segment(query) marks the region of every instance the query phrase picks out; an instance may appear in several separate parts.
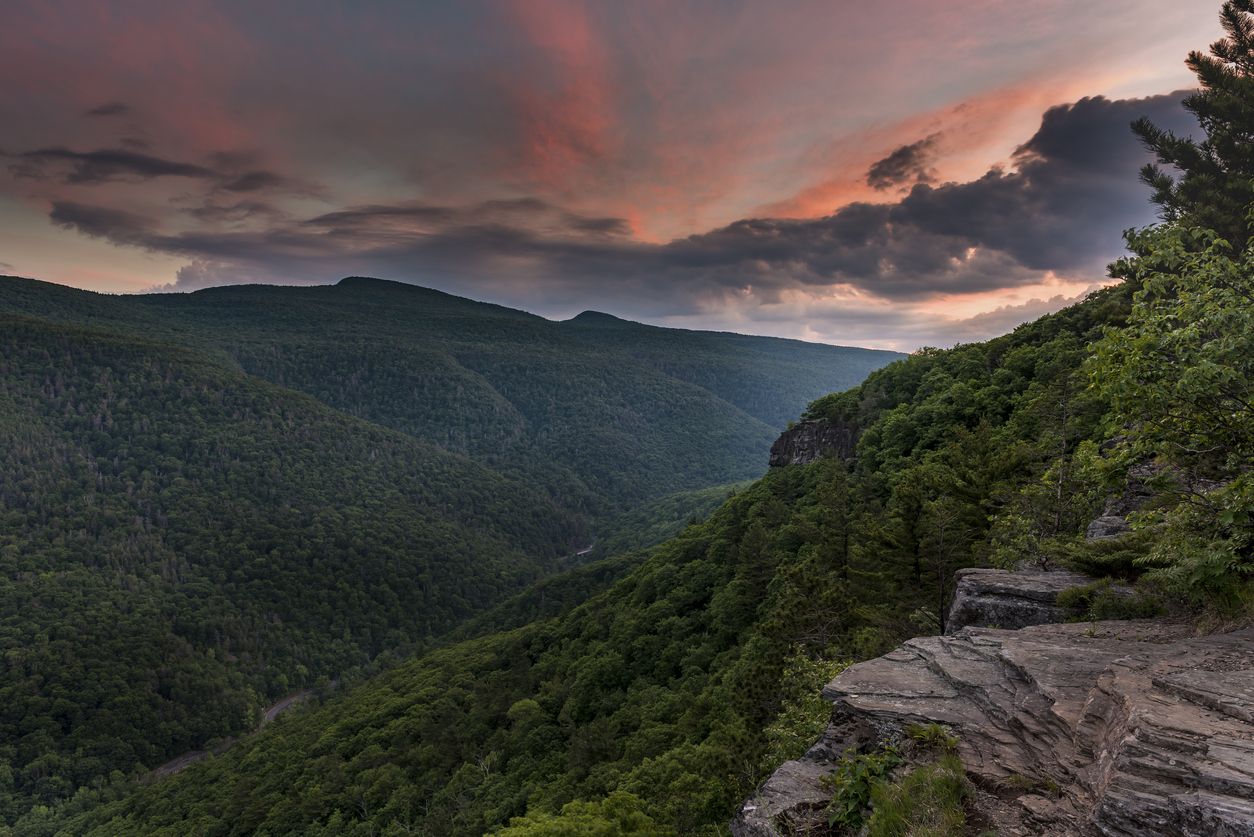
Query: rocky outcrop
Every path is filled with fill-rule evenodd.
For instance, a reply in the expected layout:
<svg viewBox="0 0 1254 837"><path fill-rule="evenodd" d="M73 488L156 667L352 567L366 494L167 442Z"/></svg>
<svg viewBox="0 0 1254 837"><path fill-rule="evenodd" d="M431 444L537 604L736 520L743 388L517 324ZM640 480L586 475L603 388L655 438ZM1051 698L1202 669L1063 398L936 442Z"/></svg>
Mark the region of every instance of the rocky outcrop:
<svg viewBox="0 0 1254 837"><path fill-rule="evenodd" d="M1091 583L1093 579L1070 570L1032 571L1009 572L1004 570L971 568L955 572L955 591L946 619L945 634L953 634L969 625L1010 629L1064 621L1079 615L1079 611L1058 606L1056 602L1057 595L1066 590Z"/></svg>
<svg viewBox="0 0 1254 837"><path fill-rule="evenodd" d="M1145 479L1152 476L1151 466L1143 466L1130 472L1124 492L1108 497L1101 515L1090 523L1086 530L1086 540L1090 542L1122 537L1132 531L1126 519L1130 513L1142 509L1155 496L1145 485Z"/></svg>
<svg viewBox="0 0 1254 837"><path fill-rule="evenodd" d="M849 746L866 749L895 740L910 722L945 723L957 734L962 761L984 798L1006 802L994 821L1001 837L1019 834L1195 837L1254 834L1254 629L1207 637L1186 637L1186 629L1150 619L1126 622L1038 625L1016 631L969 627L953 636L914 639L884 657L850 667L823 690L834 706L832 726L804 758L775 774L741 809L731 827L736 837L775 837L819 822L825 800L817 781L825 765Z"/></svg>
<svg viewBox="0 0 1254 837"><path fill-rule="evenodd" d="M834 450L840 458L849 461L855 459L856 435L852 427L845 422L837 421L817 420L797 424L785 431L772 446L770 451L769 468L791 465L804 465L816 462L826 453Z"/></svg>

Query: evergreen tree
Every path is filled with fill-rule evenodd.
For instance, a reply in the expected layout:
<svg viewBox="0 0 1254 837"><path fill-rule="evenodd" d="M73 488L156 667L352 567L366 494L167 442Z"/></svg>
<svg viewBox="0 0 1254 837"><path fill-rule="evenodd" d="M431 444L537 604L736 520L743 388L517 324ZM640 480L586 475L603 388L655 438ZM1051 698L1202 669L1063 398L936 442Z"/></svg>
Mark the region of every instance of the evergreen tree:
<svg viewBox="0 0 1254 837"><path fill-rule="evenodd" d="M1199 142L1190 137L1179 137L1143 118L1132 123L1132 130L1163 165L1172 166L1181 173L1177 179L1152 163L1141 170L1141 179L1155 190L1151 200L1160 206L1164 221L1214 230L1239 249L1248 239L1244 224L1245 209L1254 201L1254 0L1226 0L1219 15L1227 36L1210 45L1210 55L1193 50L1185 63L1197 76L1202 89L1184 99L1182 105L1197 118L1207 137Z"/></svg>

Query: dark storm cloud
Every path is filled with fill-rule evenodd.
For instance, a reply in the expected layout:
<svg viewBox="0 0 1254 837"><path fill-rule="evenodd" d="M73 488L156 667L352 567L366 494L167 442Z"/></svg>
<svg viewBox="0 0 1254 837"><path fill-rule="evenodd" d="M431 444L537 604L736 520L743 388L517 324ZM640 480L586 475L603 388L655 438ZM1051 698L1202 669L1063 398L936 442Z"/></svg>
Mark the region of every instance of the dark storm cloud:
<svg viewBox="0 0 1254 837"><path fill-rule="evenodd" d="M97 107L86 112L87 116L104 116L125 115L129 113L129 109L124 103L114 101Z"/></svg>
<svg viewBox="0 0 1254 837"><path fill-rule="evenodd" d="M455 215L455 211L447 207L435 206L414 203L397 205L368 205L350 208L314 217L302 222L303 227L326 227L335 230L370 228L376 226L379 221L398 220L436 221L441 222L451 219Z"/></svg>
<svg viewBox="0 0 1254 837"><path fill-rule="evenodd" d="M255 155L236 152L220 152L209 155L209 160L216 168L171 160L136 151L121 149L103 149L87 152L78 152L62 147L54 147L8 155L21 161L10 165L7 170L15 178L39 180L59 179L66 184L94 186L114 182L144 182L164 177L183 177L210 183L214 191L238 194L281 191L306 194L316 190L306 186L300 186L273 172L256 168L240 169L254 162ZM139 148L145 147L144 141L124 139L123 143Z"/></svg>
<svg viewBox="0 0 1254 837"><path fill-rule="evenodd" d="M149 219L123 210L89 205L70 201L55 201L49 219L56 225L66 229L71 229L93 238L102 238L118 244L137 246L151 249L153 222Z"/></svg>
<svg viewBox="0 0 1254 837"><path fill-rule="evenodd" d="M631 234L630 226L624 219L611 217L593 218L582 218L575 216L570 216L569 226L573 229L583 232L601 234L613 236L623 236Z"/></svg>
<svg viewBox="0 0 1254 837"><path fill-rule="evenodd" d="M301 222L302 227L325 230L330 235L368 235L373 231L409 232L426 236L429 244L432 236L461 240L486 236L519 241L526 239L529 247L543 247L539 233L562 236L615 237L629 235L630 227L624 219L611 217L590 217L568 212L535 197L509 200L491 200L465 207L440 206L417 202L352 207L318 216Z"/></svg>
<svg viewBox="0 0 1254 837"><path fill-rule="evenodd" d="M1105 264L1122 253L1121 230L1154 220L1146 189L1137 180L1137 170L1149 158L1128 129L1129 122L1143 115L1181 135L1197 129L1179 105L1180 93L1137 100L1086 99L1047 111L1036 134L1014 151L1010 169L994 168L973 182L936 184L916 182L896 203L851 203L826 217L810 219L751 218L659 246L634 240L623 219L580 215L536 198L490 201L460 207L410 202L347 207L302 220L292 220L263 203L247 201L221 206L210 201L189 214L208 223L248 222L246 229L163 234L140 216L81 204L58 203L53 222L116 242L194 259L196 282L294 279L323 282L353 272L468 287L525 280L557 296L591 286L626 297L664 300L675 309L748 293L761 302L778 301L787 290L846 286L881 300L924 300L938 295L986 292L1040 283L1044 271L1086 282L1101 278ZM936 134L900 148L873 167L874 176L887 183L917 181L935 150ZM249 158L215 160L237 170L229 177L214 174L218 194L229 189L221 183L266 187L279 181L262 177Z"/></svg>
<svg viewBox="0 0 1254 837"><path fill-rule="evenodd" d="M889 156L878 161L871 166L868 172L866 181L869 186L879 191L910 182L927 183L935 181L932 171L929 167L935 156L935 149L939 134L933 134L914 143L897 148Z"/></svg>
<svg viewBox="0 0 1254 837"><path fill-rule="evenodd" d="M1122 229L1152 221L1145 188L1137 180L1137 170L1148 158L1128 129L1130 121L1145 114L1158 124L1185 135L1197 127L1179 105L1181 93L1138 100L1111 101L1098 96L1048 110L1037 133L1015 151L1013 173L995 167L976 181L939 185L917 184L897 204L848 204L829 217L807 220L751 219L667 245L671 263L718 273L717 281L734 285L753 279L758 286L775 282L809 285L847 283L881 297L904 298L939 293L967 293L1012 286L1040 271L1101 273L1102 264L1119 254Z"/></svg>
<svg viewBox="0 0 1254 837"><path fill-rule="evenodd" d="M157 177L172 176L214 180L220 176L212 170L196 165L174 161L123 149L104 149L88 152L78 152L58 147L25 152L15 155L28 162L26 167L10 166L10 172L17 176L31 176L32 170L42 171L47 164L68 163L70 167L64 182L72 184L97 184L119 179L149 180Z"/></svg>

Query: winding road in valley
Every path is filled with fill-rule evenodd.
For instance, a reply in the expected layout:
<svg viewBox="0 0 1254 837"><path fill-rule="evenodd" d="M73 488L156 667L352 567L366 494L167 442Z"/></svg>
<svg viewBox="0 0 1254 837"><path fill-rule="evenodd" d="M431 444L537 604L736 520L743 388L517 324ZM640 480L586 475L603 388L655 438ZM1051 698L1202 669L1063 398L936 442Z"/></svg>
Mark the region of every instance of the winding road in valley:
<svg viewBox="0 0 1254 837"><path fill-rule="evenodd" d="M208 757L210 753L206 751L190 751L151 771L145 778L150 781L161 779L173 775L194 763ZM291 694L266 709L261 722L252 734L259 732L268 723L273 721L279 713L289 708L297 702L315 695L316 691L311 689Z"/></svg>

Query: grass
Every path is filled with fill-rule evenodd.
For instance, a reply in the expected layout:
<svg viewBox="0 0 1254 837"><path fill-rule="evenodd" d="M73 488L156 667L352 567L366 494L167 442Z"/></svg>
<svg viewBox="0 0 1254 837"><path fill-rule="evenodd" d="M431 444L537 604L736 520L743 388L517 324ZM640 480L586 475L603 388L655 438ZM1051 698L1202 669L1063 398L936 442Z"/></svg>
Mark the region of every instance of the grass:
<svg viewBox="0 0 1254 837"><path fill-rule="evenodd" d="M1079 621L1098 621L1148 618L1160 615L1165 611L1160 593L1145 584L1116 586L1114 580L1108 577L1083 586L1064 591L1057 595L1056 602L1061 607L1083 609L1083 613L1078 617Z"/></svg>
<svg viewBox="0 0 1254 837"><path fill-rule="evenodd" d="M961 761L953 751L944 751L933 764L918 768L898 781L873 786L871 792L872 817L867 821L866 837L961 837L966 823L965 805L973 796L973 788L966 778Z"/></svg>
<svg viewBox="0 0 1254 837"><path fill-rule="evenodd" d="M925 724L910 724L906 729L906 733L919 747L940 749L951 751L957 747L958 738L949 731L945 726L938 723L929 723Z"/></svg>

